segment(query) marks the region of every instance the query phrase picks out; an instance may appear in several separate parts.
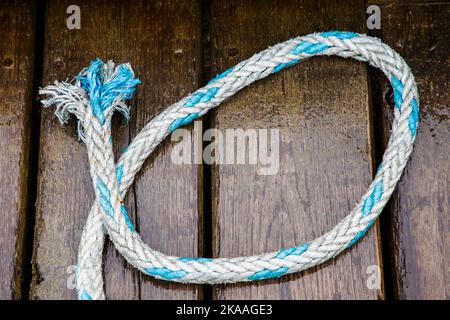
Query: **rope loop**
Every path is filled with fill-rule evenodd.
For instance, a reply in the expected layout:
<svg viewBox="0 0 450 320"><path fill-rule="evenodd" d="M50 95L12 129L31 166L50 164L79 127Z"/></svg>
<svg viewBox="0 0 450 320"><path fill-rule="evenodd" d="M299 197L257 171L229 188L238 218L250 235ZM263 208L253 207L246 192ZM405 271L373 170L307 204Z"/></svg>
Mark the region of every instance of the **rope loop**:
<svg viewBox="0 0 450 320"><path fill-rule="evenodd" d="M246 60L218 75L205 86L172 105L149 122L135 138L115 163L111 135L111 118L114 111L118 110L128 119L129 109L124 101L131 98L136 86L140 83L129 64L116 65L111 61L105 63L98 59L94 61L77 76L75 83L57 82L40 90L45 97L42 101L44 107L56 105L56 115L62 123L66 123L72 113L78 118L78 133L87 146L91 176L96 196L81 237L78 255L77 290L80 299L104 299L102 268L102 253L106 231L115 246L128 262L146 274L159 279L187 283L206 283L213 284L276 278L318 265L334 257L357 242L373 224L390 197L411 154L419 117L419 102L416 83L408 65L395 51L378 39L352 32L330 31L301 36L276 45L258 53ZM168 256L147 246L136 231L123 204L123 200L138 171L157 145L175 129L200 117L243 88L259 80L316 55L335 55L367 62L383 71L393 86L395 104L392 133L381 164L370 186L352 211L329 232L317 238L294 247L247 257L223 258L191 258Z"/></svg>

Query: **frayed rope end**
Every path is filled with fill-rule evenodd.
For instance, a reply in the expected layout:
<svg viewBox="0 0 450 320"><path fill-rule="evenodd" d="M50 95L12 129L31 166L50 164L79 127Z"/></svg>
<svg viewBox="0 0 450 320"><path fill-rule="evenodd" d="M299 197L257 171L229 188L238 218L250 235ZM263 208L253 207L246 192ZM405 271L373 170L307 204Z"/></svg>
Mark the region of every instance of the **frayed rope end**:
<svg viewBox="0 0 450 320"><path fill-rule="evenodd" d="M83 140L83 133L81 128L80 121L89 103L88 99L84 90L70 83L55 81L53 85L50 85L40 89L38 94L47 97L41 101L45 109L51 106L56 106L55 114L62 125L68 122L70 114L74 114L78 119L78 132L81 139Z"/></svg>
<svg viewBox="0 0 450 320"><path fill-rule="evenodd" d="M117 66L111 60L104 64L100 59L93 60L91 65L80 72L76 79L76 85L85 90L88 94L94 114L98 117L102 124L105 122L106 117L110 116L116 109L123 114L127 121L129 118L129 108L125 105L124 101L132 98L136 85L142 82L136 78L130 64L121 64Z"/></svg>
<svg viewBox="0 0 450 320"><path fill-rule="evenodd" d="M82 70L76 78L75 84L55 81L53 85L50 85L40 89L38 94L47 97L41 101L44 107L56 106L55 114L62 124L67 123L70 117L70 114L74 114L78 119L78 132L80 139L84 141L84 132L81 120L87 108L91 108L94 115L99 119L102 126L108 117L112 116L115 110L119 111L128 122L130 108L126 105L124 101L132 98L136 85L142 82L136 78L130 64L121 64L117 66L111 60L104 64L99 58L91 62L90 66Z"/></svg>

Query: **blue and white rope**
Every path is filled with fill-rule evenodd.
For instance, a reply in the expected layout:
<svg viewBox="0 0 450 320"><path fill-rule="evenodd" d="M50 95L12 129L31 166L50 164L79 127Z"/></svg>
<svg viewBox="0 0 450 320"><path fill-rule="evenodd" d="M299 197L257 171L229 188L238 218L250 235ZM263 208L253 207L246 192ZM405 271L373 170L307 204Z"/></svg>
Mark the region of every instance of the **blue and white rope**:
<svg viewBox="0 0 450 320"><path fill-rule="evenodd" d="M416 84L409 67L397 53L378 39L351 32L330 31L298 37L276 45L256 54L212 79L207 85L169 107L146 125L115 163L111 135L111 116L116 109L128 116L128 109L124 100L131 98L135 87L139 82L128 64L116 66L111 62L106 63L96 60L79 74L75 83L57 82L39 91L47 98L42 101L44 106L56 105L56 114L63 124L67 121L70 113L75 114L79 121L79 132L88 149L90 169L96 195L96 200L90 211L81 239L78 258L77 287L80 299L104 299L102 271L102 252L106 231L118 250L130 263L143 272L156 278L187 283L220 283L266 279L278 277L303 270L327 261L355 243L370 228L392 194L410 155L416 134L419 112L419 103ZM123 200L127 191L144 162L159 143L175 129L200 117L243 88L256 81L315 55L335 55L367 62L383 71L393 85L395 102L394 117L391 136L381 164L371 185L351 213L336 225L332 230L318 238L295 247L258 255L245 257L208 259L204 258L184 258L168 256L147 246L142 240L129 219Z"/></svg>

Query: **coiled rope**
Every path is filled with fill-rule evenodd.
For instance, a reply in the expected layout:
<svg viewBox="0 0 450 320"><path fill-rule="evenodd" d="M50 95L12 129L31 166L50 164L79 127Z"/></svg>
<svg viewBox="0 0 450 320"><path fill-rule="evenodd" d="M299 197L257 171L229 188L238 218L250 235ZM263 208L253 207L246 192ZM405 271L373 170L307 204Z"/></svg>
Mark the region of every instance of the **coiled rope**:
<svg viewBox="0 0 450 320"><path fill-rule="evenodd" d="M70 113L78 117L80 138L86 143L89 157L91 175L95 190L96 200L91 209L81 237L78 256L77 288L79 299L104 299L102 268L102 253L106 231L118 251L134 266L146 274L160 279L188 283L206 283L213 284L274 278L300 271L322 263L334 257L360 239L372 225L391 195L411 153L418 123L419 105L416 83L408 65L396 52L378 39L351 32L329 31L295 38L276 45L258 53L214 78L205 86L169 107L146 125L115 163L111 135L111 120L114 110L120 110L127 118L129 110L124 100L131 98L135 88L140 81L134 78L134 74L129 64L114 65L112 61L105 63L98 59L93 62L77 76L75 83L57 82L40 90L40 94L46 97L42 102L45 107L56 105L56 114L62 123L67 122ZM204 258L183 258L165 255L149 247L143 242L130 220L123 202L126 193L145 160L162 140L179 126L186 124L201 116L246 86L314 55L335 55L367 62L383 71L393 86L395 105L392 133L381 164L371 185L353 210L329 232L316 239L292 248L246 257L208 259Z"/></svg>

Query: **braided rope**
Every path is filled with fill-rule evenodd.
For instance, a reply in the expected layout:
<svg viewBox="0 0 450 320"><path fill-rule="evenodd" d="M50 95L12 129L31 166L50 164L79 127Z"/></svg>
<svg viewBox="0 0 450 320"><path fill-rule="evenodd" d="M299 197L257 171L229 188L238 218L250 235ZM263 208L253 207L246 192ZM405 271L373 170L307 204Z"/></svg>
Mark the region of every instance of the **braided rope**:
<svg viewBox="0 0 450 320"><path fill-rule="evenodd" d="M78 258L77 288L80 299L104 299L102 271L102 253L106 231L119 252L134 266L143 272L156 278L185 283L208 283L213 284L274 278L300 271L322 263L334 257L360 239L373 224L393 192L412 150L418 121L418 95L415 80L407 64L396 52L378 39L351 32L330 31L295 38L266 49L212 79L207 85L169 107L146 125L115 163L111 135L111 118L114 110L119 110L128 118L128 108L123 101L132 97L135 86L139 83L128 63L116 66L112 62L104 63L97 59L79 74L75 83L57 82L40 90L46 98L43 102L44 107L55 105L57 115L62 123L67 122L70 113L75 114L79 121L79 132L88 149L91 176L97 199L91 209L81 237ZM128 216L123 200L136 175L149 155L164 138L179 126L186 124L203 115L246 86L314 55L335 55L367 62L383 71L393 85L395 105L392 133L381 164L371 185L353 210L330 231L316 239L292 248L246 257L208 259L204 258L182 258L165 255L147 246L136 231Z"/></svg>

